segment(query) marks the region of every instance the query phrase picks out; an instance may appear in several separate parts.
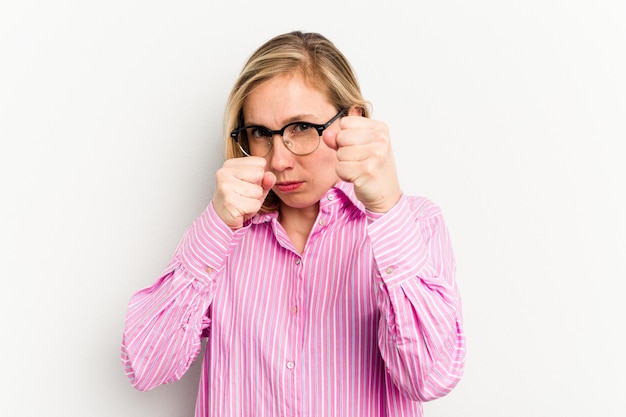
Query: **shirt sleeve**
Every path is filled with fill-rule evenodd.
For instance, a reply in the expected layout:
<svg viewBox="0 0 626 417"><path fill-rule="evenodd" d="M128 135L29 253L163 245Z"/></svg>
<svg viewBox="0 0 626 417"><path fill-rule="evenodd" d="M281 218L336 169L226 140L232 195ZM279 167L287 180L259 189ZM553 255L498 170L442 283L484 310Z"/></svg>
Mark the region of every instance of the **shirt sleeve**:
<svg viewBox="0 0 626 417"><path fill-rule="evenodd" d="M461 301L455 278L455 262L448 231L439 208L429 200L403 196L397 205L389 212L382 216L368 213L368 233L373 247L378 284L377 301L381 314L378 335L378 343L388 374L396 387L414 401L428 401L446 395L456 386L463 374L466 353L465 338L462 328L462 316Z"/></svg>
<svg viewBox="0 0 626 417"><path fill-rule="evenodd" d="M200 352L202 331L210 324L207 314L216 286L216 278L222 268L233 241L234 232L229 229L217 215L211 204L186 232L163 275L152 285L137 292L131 297L128 307L121 349L121 357L127 376L134 387L143 391L180 379Z"/></svg>

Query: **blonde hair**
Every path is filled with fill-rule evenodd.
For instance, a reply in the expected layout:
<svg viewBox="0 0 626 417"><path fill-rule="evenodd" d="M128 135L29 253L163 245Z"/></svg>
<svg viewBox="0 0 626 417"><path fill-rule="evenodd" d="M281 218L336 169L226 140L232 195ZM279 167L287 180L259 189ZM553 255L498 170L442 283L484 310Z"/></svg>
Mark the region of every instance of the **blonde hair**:
<svg viewBox="0 0 626 417"><path fill-rule="evenodd" d="M295 31L274 37L261 46L253 53L244 66L229 95L224 116L224 130L226 137L226 158L244 157L241 151L230 135L230 131L244 125L243 106L246 99L256 86L276 76L300 72L311 85L326 93L338 111L355 106L361 110L363 116L369 117L371 105L363 98L358 81L350 64L343 54L325 37L317 33L306 33ZM279 203L278 198L271 190L261 210L265 212L277 210Z"/></svg>

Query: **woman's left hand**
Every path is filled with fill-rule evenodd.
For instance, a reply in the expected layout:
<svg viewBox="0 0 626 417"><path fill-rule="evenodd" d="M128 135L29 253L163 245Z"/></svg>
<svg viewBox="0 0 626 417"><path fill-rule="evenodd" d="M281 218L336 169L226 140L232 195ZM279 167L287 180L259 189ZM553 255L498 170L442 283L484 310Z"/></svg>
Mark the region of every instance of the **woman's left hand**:
<svg viewBox="0 0 626 417"><path fill-rule="evenodd" d="M323 140L330 147L337 150L338 162L336 166L336 173L342 180L353 183L356 196L365 206L369 210L373 212L384 213L390 210L400 199L401 193L389 137L389 129L385 123L360 116L348 116L342 118L339 123L340 129L336 130L326 129L323 134Z"/></svg>

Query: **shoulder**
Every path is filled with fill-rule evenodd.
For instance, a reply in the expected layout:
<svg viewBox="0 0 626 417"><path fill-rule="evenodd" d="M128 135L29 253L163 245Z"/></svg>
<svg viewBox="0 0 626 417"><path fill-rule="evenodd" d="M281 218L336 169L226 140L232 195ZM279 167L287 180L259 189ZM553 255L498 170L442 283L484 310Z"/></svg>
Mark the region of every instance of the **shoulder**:
<svg viewBox="0 0 626 417"><path fill-rule="evenodd" d="M423 196L419 196L405 195L404 197L410 210L418 217L427 218L438 217L442 216L442 211L439 205L433 201L428 198Z"/></svg>

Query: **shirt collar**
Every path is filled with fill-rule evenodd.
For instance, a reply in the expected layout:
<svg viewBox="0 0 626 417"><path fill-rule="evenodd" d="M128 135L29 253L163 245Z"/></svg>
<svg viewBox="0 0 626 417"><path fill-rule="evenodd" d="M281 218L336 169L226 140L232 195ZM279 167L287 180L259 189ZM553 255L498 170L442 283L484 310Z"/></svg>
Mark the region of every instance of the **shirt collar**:
<svg viewBox="0 0 626 417"><path fill-rule="evenodd" d="M328 198L329 194L333 194L343 200L350 203L361 211L365 213L365 208L363 204L357 199L354 190L354 185L351 183L340 181L334 186L326 193L325 198Z"/></svg>
<svg viewBox="0 0 626 417"><path fill-rule="evenodd" d="M344 181L340 181L329 189L325 194L320 201L320 211L326 211L332 206L339 203L345 206L347 204L354 206L362 212L365 213L365 207L356 197L353 184ZM254 216L250 221L253 224L258 224L268 222L278 218L278 211L266 213L260 213Z"/></svg>

